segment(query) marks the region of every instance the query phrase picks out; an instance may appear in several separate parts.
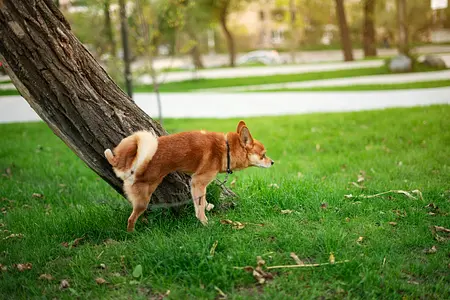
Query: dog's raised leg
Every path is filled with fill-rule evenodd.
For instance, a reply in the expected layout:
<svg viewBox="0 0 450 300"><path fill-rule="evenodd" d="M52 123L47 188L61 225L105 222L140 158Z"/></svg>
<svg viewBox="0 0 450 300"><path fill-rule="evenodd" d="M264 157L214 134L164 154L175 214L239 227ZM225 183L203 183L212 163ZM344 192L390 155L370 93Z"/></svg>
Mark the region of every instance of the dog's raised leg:
<svg viewBox="0 0 450 300"><path fill-rule="evenodd" d="M217 173L216 172L212 173L197 173L192 176L191 186L191 190L195 209L196 216L204 226L208 223L208 220L205 213L205 209L210 210L213 206L212 204L208 204L206 200L206 188L209 183L216 177Z"/></svg>
<svg viewBox="0 0 450 300"><path fill-rule="evenodd" d="M152 194L157 187L159 183L158 184L138 183L130 184L124 183L124 190L129 200L132 204L133 210L129 218L128 217L128 222L127 231L130 232L134 231L135 224L140 215L146 210Z"/></svg>

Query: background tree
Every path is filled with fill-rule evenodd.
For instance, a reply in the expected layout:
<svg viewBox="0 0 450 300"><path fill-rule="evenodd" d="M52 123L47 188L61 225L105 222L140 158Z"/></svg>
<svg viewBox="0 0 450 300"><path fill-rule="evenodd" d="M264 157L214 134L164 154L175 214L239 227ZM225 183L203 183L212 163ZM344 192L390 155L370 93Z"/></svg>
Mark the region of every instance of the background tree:
<svg viewBox="0 0 450 300"><path fill-rule="evenodd" d="M363 0L363 12L364 16L363 31L363 45L364 57L372 57L377 55L376 31L375 30L375 12L376 0Z"/></svg>
<svg viewBox="0 0 450 300"><path fill-rule="evenodd" d="M105 20L104 26L105 36L106 34L109 46L109 51L112 56L115 57L117 53L116 47L116 43L114 33L113 26L111 18L111 10L110 6L111 2L110 0L104 0L103 4L104 8L104 22Z"/></svg>
<svg viewBox="0 0 450 300"><path fill-rule="evenodd" d="M397 13L398 17L397 21L398 23L398 44L399 52L402 54L407 55L409 54L408 35L408 27L406 17L407 17L406 2L405 0L397 0Z"/></svg>
<svg viewBox="0 0 450 300"><path fill-rule="evenodd" d="M352 61L353 59L352 45L351 43L349 31L347 22L346 17L344 5L344 0L335 0L336 6L336 13L339 26L341 42L341 46L343 51L345 61Z"/></svg>
<svg viewBox="0 0 450 300"><path fill-rule="evenodd" d="M124 65L124 74L126 90L129 97L131 98L133 93L132 88L131 61L131 57L129 45L128 26L128 21L125 3L125 0L119 0L120 19L120 23L122 42L123 57Z"/></svg>

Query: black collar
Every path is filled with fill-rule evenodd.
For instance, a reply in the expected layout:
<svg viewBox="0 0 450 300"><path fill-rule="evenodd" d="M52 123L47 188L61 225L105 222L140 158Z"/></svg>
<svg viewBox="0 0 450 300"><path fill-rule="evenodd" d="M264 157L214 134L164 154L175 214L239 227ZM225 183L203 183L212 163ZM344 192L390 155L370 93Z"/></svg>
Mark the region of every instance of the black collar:
<svg viewBox="0 0 450 300"><path fill-rule="evenodd" d="M227 156L227 168L226 172L229 174L232 174L233 173L231 169L231 163L230 152L230 148L227 138L226 140Z"/></svg>

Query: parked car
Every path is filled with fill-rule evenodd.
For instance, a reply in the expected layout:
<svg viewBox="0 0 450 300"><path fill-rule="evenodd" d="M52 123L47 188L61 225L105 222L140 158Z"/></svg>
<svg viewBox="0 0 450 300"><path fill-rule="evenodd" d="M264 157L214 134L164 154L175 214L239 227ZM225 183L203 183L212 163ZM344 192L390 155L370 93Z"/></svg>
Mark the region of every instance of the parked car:
<svg viewBox="0 0 450 300"><path fill-rule="evenodd" d="M258 63L266 65L281 64L285 62L283 59L276 50L258 50L256 51L248 52L237 59L236 63L239 65L247 64Z"/></svg>

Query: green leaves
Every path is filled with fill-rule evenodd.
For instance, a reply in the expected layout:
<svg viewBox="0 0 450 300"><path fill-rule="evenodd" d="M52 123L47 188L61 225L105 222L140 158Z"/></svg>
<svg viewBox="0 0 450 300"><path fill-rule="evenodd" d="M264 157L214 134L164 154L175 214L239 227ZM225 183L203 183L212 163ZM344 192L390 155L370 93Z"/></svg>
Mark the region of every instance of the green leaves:
<svg viewBox="0 0 450 300"><path fill-rule="evenodd" d="M143 270L142 265L138 264L140 265L135 266L135 267L132 274L134 278L139 278L143 276Z"/></svg>

